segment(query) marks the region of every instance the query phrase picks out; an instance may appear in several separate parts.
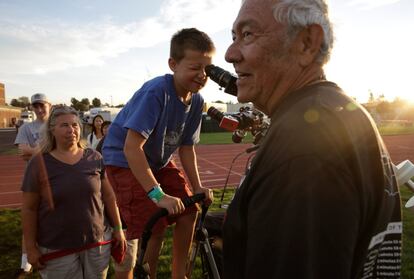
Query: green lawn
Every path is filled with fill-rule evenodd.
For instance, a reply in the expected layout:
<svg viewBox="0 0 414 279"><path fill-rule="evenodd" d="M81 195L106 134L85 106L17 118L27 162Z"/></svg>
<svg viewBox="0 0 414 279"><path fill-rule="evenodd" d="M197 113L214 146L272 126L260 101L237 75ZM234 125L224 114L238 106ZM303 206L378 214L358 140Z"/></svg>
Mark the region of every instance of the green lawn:
<svg viewBox="0 0 414 279"><path fill-rule="evenodd" d="M199 144L228 144L233 143L232 140L232 133L230 132L219 132L215 133L201 133L200 136L200 140ZM242 143L251 143L253 140L252 136L249 132L244 139L243 138Z"/></svg>
<svg viewBox="0 0 414 279"><path fill-rule="evenodd" d="M201 133L200 138L200 144L228 144L232 143L232 132L217 132L215 133ZM380 134L384 136L394 135L398 135L413 134L414 132L414 126L409 127L399 126L394 126L390 125L388 126L384 126L378 127ZM246 137L241 141L244 143L251 143L253 140L251 133L247 133Z"/></svg>
<svg viewBox="0 0 414 279"><path fill-rule="evenodd" d="M16 155L18 154L18 150L17 147L14 147L7 150L1 151L0 152L0 156L3 155Z"/></svg>
<svg viewBox="0 0 414 279"><path fill-rule="evenodd" d="M401 126L390 125L386 126L382 126L378 127L379 131L381 135L398 135L413 134L414 132L414 126L407 126L409 127Z"/></svg>

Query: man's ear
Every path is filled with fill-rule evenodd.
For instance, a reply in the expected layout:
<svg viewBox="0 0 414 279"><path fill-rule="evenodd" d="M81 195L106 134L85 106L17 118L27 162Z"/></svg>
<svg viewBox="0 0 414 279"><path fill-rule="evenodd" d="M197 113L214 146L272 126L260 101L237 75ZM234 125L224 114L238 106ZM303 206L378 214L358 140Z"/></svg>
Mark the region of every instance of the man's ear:
<svg viewBox="0 0 414 279"><path fill-rule="evenodd" d="M324 33L322 27L316 24L311 24L313 25L308 26L299 32L297 37L298 41L298 48L299 62L301 66L305 67L314 62L321 48L323 41L324 37Z"/></svg>
<svg viewBox="0 0 414 279"><path fill-rule="evenodd" d="M172 72L175 72L175 69L177 64L175 60L176 59L174 59L170 57L168 61L168 64Z"/></svg>

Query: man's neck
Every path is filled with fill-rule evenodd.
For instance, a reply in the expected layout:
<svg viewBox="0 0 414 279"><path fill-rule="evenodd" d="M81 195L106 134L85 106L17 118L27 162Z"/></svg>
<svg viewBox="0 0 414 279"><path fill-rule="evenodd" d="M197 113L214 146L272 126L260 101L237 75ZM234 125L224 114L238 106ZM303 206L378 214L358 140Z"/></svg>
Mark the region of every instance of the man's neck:
<svg viewBox="0 0 414 279"><path fill-rule="evenodd" d="M42 119L38 118L37 117L35 121L42 123L42 124L46 122L47 120L47 118Z"/></svg>
<svg viewBox="0 0 414 279"><path fill-rule="evenodd" d="M267 106L262 110L270 116L276 108L279 103L283 99L291 93L310 85L321 81L325 79L325 76L323 70L320 65L314 64L313 66L304 71L299 75L291 75L292 77L296 76L296 78L289 78L289 76L282 82L278 83L278 87L274 90L268 101L264 103Z"/></svg>

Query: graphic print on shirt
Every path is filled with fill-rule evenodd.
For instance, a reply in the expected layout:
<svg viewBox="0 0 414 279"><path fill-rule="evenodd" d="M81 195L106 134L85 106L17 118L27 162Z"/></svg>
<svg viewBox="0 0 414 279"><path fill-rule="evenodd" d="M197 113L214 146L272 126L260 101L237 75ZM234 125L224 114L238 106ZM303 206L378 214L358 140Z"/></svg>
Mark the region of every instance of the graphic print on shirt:
<svg viewBox="0 0 414 279"><path fill-rule="evenodd" d="M174 131L167 131L165 135L164 144L164 156L170 154L171 154L176 150L179 145L181 141L182 131L183 129L178 130L178 129ZM181 132L176 132L179 131Z"/></svg>
<svg viewBox="0 0 414 279"><path fill-rule="evenodd" d="M385 230L374 235L371 239L368 249L367 259L364 266L362 279L377 278L400 278L401 258L401 238L403 226L401 220L398 216L392 216L392 220L386 226ZM384 203L387 206L397 208L393 211L398 212L400 198L397 186L398 187L390 158L388 154L381 149L385 183L384 196Z"/></svg>

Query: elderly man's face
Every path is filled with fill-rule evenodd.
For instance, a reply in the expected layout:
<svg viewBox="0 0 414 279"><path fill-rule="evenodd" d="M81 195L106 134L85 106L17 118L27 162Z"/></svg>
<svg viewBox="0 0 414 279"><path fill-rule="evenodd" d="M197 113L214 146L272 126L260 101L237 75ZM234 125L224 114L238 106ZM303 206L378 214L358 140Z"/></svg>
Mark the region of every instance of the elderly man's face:
<svg viewBox="0 0 414 279"><path fill-rule="evenodd" d="M284 26L274 20L272 12L272 7L276 1L266 0L246 0L241 8L237 17L233 25L233 42L229 47L225 55L226 61L233 63L235 70L239 77L237 82L238 90L238 100L241 102L252 102L259 108L266 112L265 107L268 100L278 86L278 84L289 71L290 63L293 62L287 46Z"/></svg>

